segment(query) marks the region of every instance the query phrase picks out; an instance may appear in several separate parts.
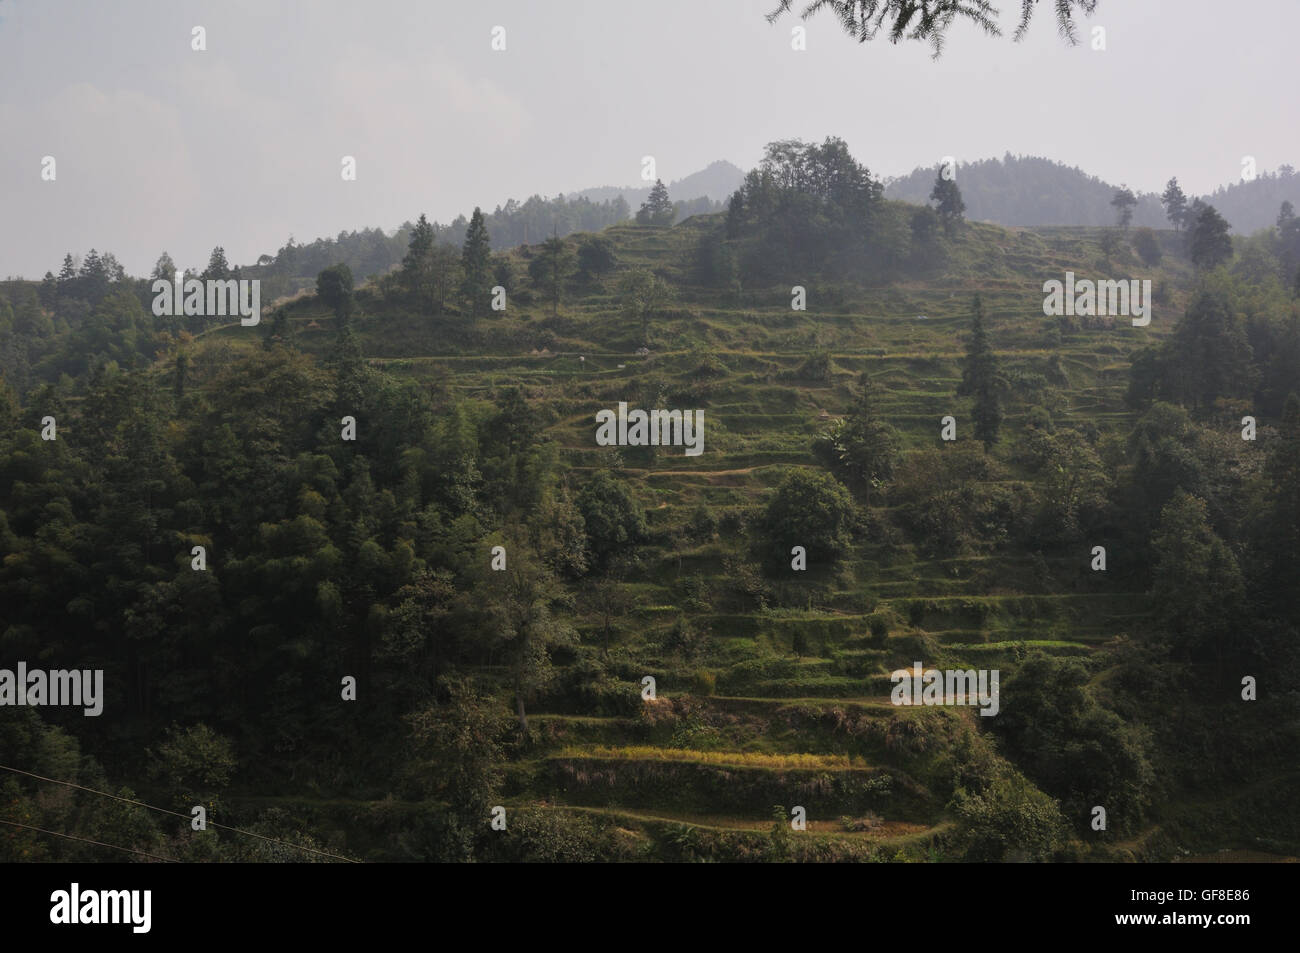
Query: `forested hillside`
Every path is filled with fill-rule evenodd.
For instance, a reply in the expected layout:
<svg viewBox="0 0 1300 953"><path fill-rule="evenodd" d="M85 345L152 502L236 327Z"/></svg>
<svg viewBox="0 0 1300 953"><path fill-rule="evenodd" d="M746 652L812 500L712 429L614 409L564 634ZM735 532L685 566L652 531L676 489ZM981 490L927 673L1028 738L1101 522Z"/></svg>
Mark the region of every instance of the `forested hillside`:
<svg viewBox="0 0 1300 953"><path fill-rule="evenodd" d="M1293 786L1300 781L1300 397L1299 227L1292 223L1235 238L1202 206L1183 229L980 225L975 166L934 206L896 201L840 141L774 143L721 211L662 226L573 220L573 233L519 235L484 213L449 231L421 220L394 243L370 232L374 263L356 267L326 244L311 253L316 293L265 306L261 320L153 316L153 287L95 256L44 281L0 284L0 664L105 670L103 715L19 707L0 719L0 763L174 811L178 816L0 771L0 803L24 823L177 859L610 860L1140 860L1232 850L1300 854ZM894 672L914 666L1001 673L994 717L974 705L898 704ZM703 447L597 443L598 414L620 406L698 411ZM1124 313L1045 313L1046 282L1082 279L1149 282L1149 325ZM103 847L15 830L0 835L2 859L117 859ZM189 827L194 804L218 822L276 839Z"/></svg>
<svg viewBox="0 0 1300 953"><path fill-rule="evenodd" d="M273 255L263 254L255 263L229 268L222 249L221 265L233 276L260 280L269 298L287 296L312 286L319 271L336 264L346 264L357 282L381 275L398 265L404 257L415 225L408 220L390 234L379 228L340 233L334 238L319 238L308 244L298 244L292 237ZM631 219L633 211L621 195L592 200L582 195L549 199L535 194L523 203L512 199L485 215L493 249L505 250L552 235L566 237L576 232L593 232ZM720 202L675 188L672 219L677 222L695 214L719 211ZM465 241L470 219L463 213L447 224L429 223L437 242L459 246ZM177 267L165 252L154 272L155 277ZM97 268L91 252L76 270ZM216 273L211 259L207 267L191 267L190 273Z"/></svg>

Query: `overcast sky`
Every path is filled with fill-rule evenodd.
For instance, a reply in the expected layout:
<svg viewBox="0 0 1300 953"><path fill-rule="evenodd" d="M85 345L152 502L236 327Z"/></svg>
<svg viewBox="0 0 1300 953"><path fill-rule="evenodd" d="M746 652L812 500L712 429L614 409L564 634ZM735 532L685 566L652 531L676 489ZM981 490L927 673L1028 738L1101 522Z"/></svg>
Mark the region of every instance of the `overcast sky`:
<svg viewBox="0 0 1300 953"><path fill-rule="evenodd" d="M222 244L233 264L275 252L291 233L301 242L365 226L394 227L422 212L444 222L477 206L604 185L640 185L641 156L652 154L666 183L722 158L752 168L770 139L840 136L877 176L897 175L950 154L962 161L1012 153L1044 155L1137 190L1157 190L1174 173L1191 193L1239 179L1243 155L1255 155L1260 171L1300 162L1294 71L1300 4L1291 0L1101 0L1073 49L1058 37L1050 2L1038 11L1026 41L1010 41L1020 0L997 0L1007 36L991 39L965 23L952 29L943 59L932 61L925 43L853 42L829 14L765 22L776 0L538 0L397 3L380 0L225 0L221 2L0 0L0 275L40 276L68 251L112 250L132 274L146 274L164 248L184 267L203 266L213 245ZM57 181L41 182L41 161L49 154L57 161ZM791 28L803 22L808 50L791 50ZM1105 26L1107 50L1092 51L1088 30ZM343 155L356 156L357 180L340 178ZM206 27L206 52L191 50L191 29ZM491 50L491 29L506 27L506 51Z"/></svg>

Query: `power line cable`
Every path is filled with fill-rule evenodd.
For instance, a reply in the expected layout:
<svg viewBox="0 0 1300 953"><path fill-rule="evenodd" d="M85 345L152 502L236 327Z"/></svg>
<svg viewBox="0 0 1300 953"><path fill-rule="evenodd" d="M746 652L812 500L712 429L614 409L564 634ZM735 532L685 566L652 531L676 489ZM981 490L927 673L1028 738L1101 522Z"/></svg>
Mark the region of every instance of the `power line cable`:
<svg viewBox="0 0 1300 953"><path fill-rule="evenodd" d="M127 847L105 843L74 835L47 830L0 818L0 824L5 824L16 827L104 847L125 851L169 863L180 863L180 861Z"/></svg>
<svg viewBox="0 0 1300 953"><path fill-rule="evenodd" d="M191 816L98 790L93 789L71 782L46 777L0 764L0 769L40 780L63 785L116 800L179 817L185 820L192 820ZM212 821L209 826L259 838L288 847L313 853L350 863L361 863L353 859L314 848L294 844L254 832L225 825Z"/></svg>

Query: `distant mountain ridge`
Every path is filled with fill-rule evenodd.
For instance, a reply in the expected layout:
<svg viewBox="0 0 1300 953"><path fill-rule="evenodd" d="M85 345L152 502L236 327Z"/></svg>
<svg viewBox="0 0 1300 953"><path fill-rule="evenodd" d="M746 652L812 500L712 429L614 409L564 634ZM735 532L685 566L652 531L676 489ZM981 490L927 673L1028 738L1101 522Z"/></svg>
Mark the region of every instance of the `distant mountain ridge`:
<svg viewBox="0 0 1300 953"><path fill-rule="evenodd" d="M1119 186L1059 162L1036 156L1014 156L1008 153L1002 159L992 158L957 165L956 180L965 203L967 219L1009 226L1097 226L1114 224L1116 210L1109 204ZM1247 234L1274 224L1283 200L1300 207L1300 177L1290 165L1283 165L1275 172L1263 172L1249 182L1241 181L1224 186L1206 196L1187 195L1189 202L1198 196L1216 207L1238 234ZM926 204L938 169L934 166L917 168L907 175L886 180L885 197L917 204ZM1170 227L1157 193L1135 191L1134 226Z"/></svg>
<svg viewBox="0 0 1300 953"><path fill-rule="evenodd" d="M745 171L727 160L716 160L701 170L667 184L669 195L674 201L687 200L706 197L714 201L725 202L742 183ZM640 188L609 186L591 188L570 194L569 198L585 198L594 202L609 201L621 196L634 211L649 195L652 183Z"/></svg>

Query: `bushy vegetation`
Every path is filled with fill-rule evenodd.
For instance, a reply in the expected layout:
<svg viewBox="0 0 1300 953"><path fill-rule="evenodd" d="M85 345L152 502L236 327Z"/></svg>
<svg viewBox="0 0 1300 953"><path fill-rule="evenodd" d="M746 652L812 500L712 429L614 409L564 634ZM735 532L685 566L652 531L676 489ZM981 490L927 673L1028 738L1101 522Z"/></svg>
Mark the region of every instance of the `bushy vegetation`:
<svg viewBox="0 0 1300 953"><path fill-rule="evenodd" d="M0 590L4 662L105 669L105 715L11 709L0 722L3 763L186 814L194 803L273 842L216 829L192 837L186 821L82 791L51 799L34 778L0 776L6 817L164 856L222 860L331 855L436 860L979 860L1113 858L1158 824L1176 832L1165 849L1231 846L1270 830L1279 853L1298 849L1271 800L1246 797L1230 816L1215 813L1225 797L1292 783L1300 718L1281 686L1298 677L1297 555L1300 551L1300 318L1292 285L1294 216L1263 235L1193 245L1167 228L1133 240L1163 297L1150 328L1041 317L1043 274L1089 273L1134 253L1108 229L1008 231L883 200L880 184L835 140L774 143L724 212L668 226L663 197L636 223L504 250L493 215L475 214L457 245L421 218L383 279L339 254L310 276L317 293L275 303L256 330L222 318L154 318L148 287L99 254L44 281L0 284ZM1001 671L1000 714L890 705L891 672L920 660L929 667ZM633 407L703 409L705 451L594 444L594 413L624 401ZM107 849L20 832L0 840L5 859L108 859ZM805 286L808 311L791 310L791 285ZM1259 701L1242 701L1243 677L1259 679ZM789 829L792 807L807 809L809 830ZM955 418L957 440L940 439L943 417ZM236 274L214 251L210 274Z"/></svg>

